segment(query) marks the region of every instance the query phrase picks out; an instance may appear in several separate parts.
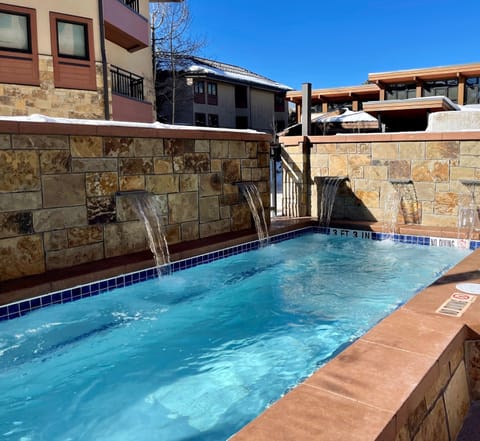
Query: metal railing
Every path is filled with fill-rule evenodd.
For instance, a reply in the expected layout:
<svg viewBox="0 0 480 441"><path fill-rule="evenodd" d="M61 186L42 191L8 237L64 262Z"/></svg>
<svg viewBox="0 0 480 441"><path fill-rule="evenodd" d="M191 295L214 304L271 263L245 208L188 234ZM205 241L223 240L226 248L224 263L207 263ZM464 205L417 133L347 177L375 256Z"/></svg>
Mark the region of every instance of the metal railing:
<svg viewBox="0 0 480 441"><path fill-rule="evenodd" d="M139 13L139 0L120 0L121 2L131 9L138 13Z"/></svg>
<svg viewBox="0 0 480 441"><path fill-rule="evenodd" d="M139 76L115 66L111 66L110 70L112 79L112 92L129 97L143 101L144 99L144 88L143 86L144 78Z"/></svg>

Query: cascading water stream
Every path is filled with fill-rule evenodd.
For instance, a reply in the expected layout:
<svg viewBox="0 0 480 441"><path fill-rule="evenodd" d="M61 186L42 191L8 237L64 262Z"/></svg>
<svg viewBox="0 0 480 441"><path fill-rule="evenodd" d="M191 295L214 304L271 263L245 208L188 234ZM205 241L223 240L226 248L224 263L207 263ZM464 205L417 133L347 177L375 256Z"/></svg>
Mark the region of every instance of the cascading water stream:
<svg viewBox="0 0 480 441"><path fill-rule="evenodd" d="M243 183L238 186L248 203L252 215L259 240L260 246L266 246L269 242L269 237L268 228L265 216L265 211L258 187L253 183Z"/></svg>
<svg viewBox="0 0 480 441"><path fill-rule="evenodd" d="M420 215L418 205L418 200L415 188L413 181L409 180L391 180L390 182L394 187L398 193L400 197L400 206L404 219L404 224L420 224Z"/></svg>
<svg viewBox="0 0 480 441"><path fill-rule="evenodd" d="M384 211L383 226L384 238L392 240L394 239L394 235L396 231L397 225L397 219L400 203L400 197L399 193L394 189L396 188L391 188L388 192L385 198L384 203Z"/></svg>
<svg viewBox="0 0 480 441"><path fill-rule="evenodd" d="M167 274L170 272L170 256L164 228L162 224L162 210L157 197L148 193L136 194L134 200L140 219L143 220L146 231L150 249L154 257L158 275Z"/></svg>
<svg viewBox="0 0 480 441"><path fill-rule="evenodd" d="M479 225L479 210L476 201L476 191L480 186L480 181L470 180L461 180L460 182L469 189L470 196L469 201L465 201L464 203L460 203L458 211L457 232L457 238L470 241L473 237L474 232L478 231Z"/></svg>
<svg viewBox="0 0 480 441"><path fill-rule="evenodd" d="M315 181L317 184L318 210L319 224L326 227L330 224L330 220L332 215L336 194L340 183L349 178L345 177L330 177L316 177Z"/></svg>

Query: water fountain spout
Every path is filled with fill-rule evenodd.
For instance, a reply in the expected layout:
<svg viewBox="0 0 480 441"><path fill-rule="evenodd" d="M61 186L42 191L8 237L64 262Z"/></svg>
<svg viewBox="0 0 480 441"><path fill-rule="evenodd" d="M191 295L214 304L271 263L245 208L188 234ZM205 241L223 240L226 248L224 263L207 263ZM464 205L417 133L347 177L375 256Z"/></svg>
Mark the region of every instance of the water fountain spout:
<svg viewBox="0 0 480 441"><path fill-rule="evenodd" d="M405 179L391 179L390 182L398 193L400 197L400 206L403 216L405 224L420 224L420 215L417 196L413 180Z"/></svg>
<svg viewBox="0 0 480 441"><path fill-rule="evenodd" d="M251 182L236 183L242 193L247 201L252 215L259 240L260 246L268 245L269 241L269 237L268 228L265 216L265 212L260 193L257 186Z"/></svg>
<svg viewBox="0 0 480 441"><path fill-rule="evenodd" d="M150 249L153 255L155 262L158 276L170 273L170 258L167 240L162 221L162 208L157 195L141 190L136 191L117 192L117 196L131 196L139 218L143 220Z"/></svg>
<svg viewBox="0 0 480 441"><path fill-rule="evenodd" d="M476 189L480 187L480 180L460 180L460 183L467 187L470 193L471 199L471 203L476 205Z"/></svg>
<svg viewBox="0 0 480 441"><path fill-rule="evenodd" d="M318 211L319 223L321 226L328 227L332 214L335 201L335 198L339 185L343 182L349 179L348 176L318 176L314 178L314 180L317 186L317 195Z"/></svg>
<svg viewBox="0 0 480 441"><path fill-rule="evenodd" d="M457 225L458 229L457 233L457 237L467 239L467 241L472 240L474 231L478 231L480 221L479 220L479 210L476 201L476 192L477 188L480 188L480 180L460 180L460 183L467 187L470 194L470 200L463 203L459 204L458 215L458 221Z"/></svg>

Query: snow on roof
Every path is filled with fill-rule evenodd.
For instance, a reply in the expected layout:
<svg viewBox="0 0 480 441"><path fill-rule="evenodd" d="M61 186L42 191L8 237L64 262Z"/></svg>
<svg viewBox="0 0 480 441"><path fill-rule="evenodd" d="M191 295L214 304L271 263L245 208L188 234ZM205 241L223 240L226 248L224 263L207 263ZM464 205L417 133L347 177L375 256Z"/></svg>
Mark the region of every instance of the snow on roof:
<svg viewBox="0 0 480 441"><path fill-rule="evenodd" d="M180 125L174 125L157 122L151 123L147 123L120 121L84 119L76 119L57 117L51 117L40 114L34 114L26 116L4 116L0 115L0 121L33 122L73 124L104 126L135 127L161 129L190 130L201 131L199 130L229 132L254 133L256 134L265 133L254 130L248 129L237 129L206 127L202 126Z"/></svg>
<svg viewBox="0 0 480 441"><path fill-rule="evenodd" d="M376 122L377 120L376 118L366 112L362 111L353 111L346 109L343 113L335 115L330 115L326 114L315 117L312 121L315 122L335 122L339 123L352 122Z"/></svg>
<svg viewBox="0 0 480 441"><path fill-rule="evenodd" d="M468 105L459 105L461 111L480 111L480 104L470 104Z"/></svg>
<svg viewBox="0 0 480 441"><path fill-rule="evenodd" d="M254 84L270 88L287 91L294 89L290 87L248 70L241 67L216 61L198 57L187 57L186 60L187 64L186 71L197 74L204 74L236 81Z"/></svg>

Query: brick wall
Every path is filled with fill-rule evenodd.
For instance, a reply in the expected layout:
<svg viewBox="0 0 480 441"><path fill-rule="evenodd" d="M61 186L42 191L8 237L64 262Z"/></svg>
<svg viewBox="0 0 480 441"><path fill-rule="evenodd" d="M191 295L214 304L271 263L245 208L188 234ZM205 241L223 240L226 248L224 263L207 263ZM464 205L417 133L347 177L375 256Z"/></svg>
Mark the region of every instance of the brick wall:
<svg viewBox="0 0 480 441"><path fill-rule="evenodd" d="M0 262L0 280L7 280L148 249L143 223L139 219L128 191L143 190L156 195L162 207L168 242L172 244L252 228L250 212L235 183L239 181L255 182L261 192L267 218L269 213L269 139L268 135L215 131L171 130L118 126L102 126L0 121Z"/></svg>

